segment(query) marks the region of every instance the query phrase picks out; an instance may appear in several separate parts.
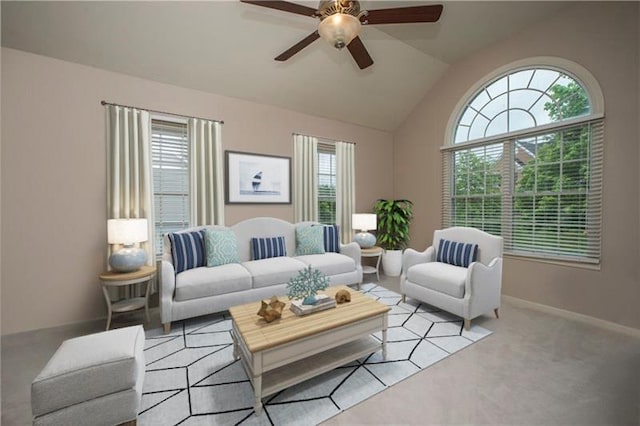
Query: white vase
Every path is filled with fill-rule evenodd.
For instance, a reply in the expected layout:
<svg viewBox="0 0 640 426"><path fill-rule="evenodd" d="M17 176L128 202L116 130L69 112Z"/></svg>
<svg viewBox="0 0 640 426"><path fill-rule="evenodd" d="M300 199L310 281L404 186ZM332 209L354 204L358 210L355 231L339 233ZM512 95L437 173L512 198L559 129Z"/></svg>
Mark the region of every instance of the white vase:
<svg viewBox="0 0 640 426"><path fill-rule="evenodd" d="M385 250L382 257L382 262L384 273L385 275L395 277L400 276L402 267L402 250Z"/></svg>

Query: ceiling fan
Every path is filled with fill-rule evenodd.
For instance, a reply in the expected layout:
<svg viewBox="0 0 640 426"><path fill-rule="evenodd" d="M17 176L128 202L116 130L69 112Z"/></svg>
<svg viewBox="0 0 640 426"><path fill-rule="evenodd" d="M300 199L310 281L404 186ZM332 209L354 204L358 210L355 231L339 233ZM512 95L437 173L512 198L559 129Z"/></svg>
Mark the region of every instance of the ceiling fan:
<svg viewBox="0 0 640 426"><path fill-rule="evenodd" d="M361 10L359 0L321 0L317 9L285 1L255 0L240 0L241 2L297 14L320 19L318 29L274 59L284 62L319 38L323 38L336 48L341 50L345 45L361 70L373 65L373 61L358 35L362 25L393 24L406 23L437 22L443 10L443 5L412 6L407 7L371 10Z"/></svg>

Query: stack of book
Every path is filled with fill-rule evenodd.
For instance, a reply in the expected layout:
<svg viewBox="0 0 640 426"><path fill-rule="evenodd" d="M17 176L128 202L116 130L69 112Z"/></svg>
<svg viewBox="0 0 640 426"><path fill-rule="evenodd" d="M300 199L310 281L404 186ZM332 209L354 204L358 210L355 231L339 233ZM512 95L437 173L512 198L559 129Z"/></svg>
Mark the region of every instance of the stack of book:
<svg viewBox="0 0 640 426"><path fill-rule="evenodd" d="M290 309L293 313L299 316L304 316L316 312L336 307L336 301L332 298L325 294L320 295L316 295L317 302L311 305L303 305L301 300L294 300L291 302Z"/></svg>

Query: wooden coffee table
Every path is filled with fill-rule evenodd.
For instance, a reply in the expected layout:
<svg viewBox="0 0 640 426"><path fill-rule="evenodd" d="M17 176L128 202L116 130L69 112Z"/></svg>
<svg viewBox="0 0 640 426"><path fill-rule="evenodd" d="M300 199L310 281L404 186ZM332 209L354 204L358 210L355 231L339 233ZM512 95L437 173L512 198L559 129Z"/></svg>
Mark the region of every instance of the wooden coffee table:
<svg viewBox="0 0 640 426"><path fill-rule="evenodd" d="M229 309L232 319L232 333L234 345L234 359L240 358L253 385L255 397L254 404L255 413L260 414L262 407L262 398L328 371L381 349L383 357L386 358L387 318L389 307L345 286L330 287L324 292L333 297L338 290L345 289L351 293L351 302L339 305L335 308L300 317L289 311L290 301L285 297L279 298L286 304L281 318L267 324L257 313L260 307L260 302L233 307ZM370 334L382 330L382 343Z"/></svg>

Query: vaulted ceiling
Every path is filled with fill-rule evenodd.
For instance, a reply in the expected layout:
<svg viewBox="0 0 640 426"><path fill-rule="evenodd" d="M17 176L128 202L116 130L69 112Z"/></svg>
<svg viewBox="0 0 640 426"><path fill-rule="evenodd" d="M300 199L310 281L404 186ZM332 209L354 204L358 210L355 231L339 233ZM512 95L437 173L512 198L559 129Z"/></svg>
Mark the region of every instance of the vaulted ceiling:
<svg viewBox="0 0 640 426"><path fill-rule="evenodd" d="M339 51L319 39L286 62L275 62L273 58L315 30L318 22L312 18L232 1L188 2L45 2L2 1L2 46L13 48L165 83L257 102L392 132L402 122L451 64L475 52L547 17L569 3L565 2L441 2L445 8L438 23L429 23L364 26L360 36L375 63L364 71L358 68L346 49ZM438 2L418 1L361 1L363 10L431 4ZM300 1L296 2L315 8L318 2Z"/></svg>

